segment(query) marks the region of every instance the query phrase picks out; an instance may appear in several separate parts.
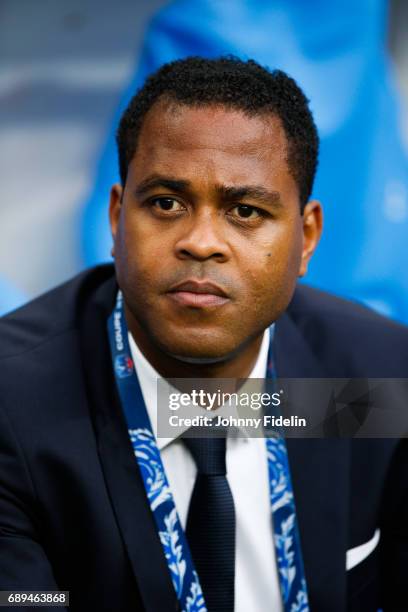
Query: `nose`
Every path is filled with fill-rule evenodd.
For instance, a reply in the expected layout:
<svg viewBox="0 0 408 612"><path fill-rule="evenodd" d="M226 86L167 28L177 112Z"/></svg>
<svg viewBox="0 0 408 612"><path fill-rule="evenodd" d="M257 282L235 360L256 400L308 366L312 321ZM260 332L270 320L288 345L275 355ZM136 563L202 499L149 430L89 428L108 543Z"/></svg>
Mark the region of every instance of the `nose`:
<svg viewBox="0 0 408 612"><path fill-rule="evenodd" d="M175 245L177 257L181 259L193 259L201 261L213 259L221 263L228 260L229 256L229 247L222 224L221 213L218 211L201 211L191 216L183 230L182 234Z"/></svg>

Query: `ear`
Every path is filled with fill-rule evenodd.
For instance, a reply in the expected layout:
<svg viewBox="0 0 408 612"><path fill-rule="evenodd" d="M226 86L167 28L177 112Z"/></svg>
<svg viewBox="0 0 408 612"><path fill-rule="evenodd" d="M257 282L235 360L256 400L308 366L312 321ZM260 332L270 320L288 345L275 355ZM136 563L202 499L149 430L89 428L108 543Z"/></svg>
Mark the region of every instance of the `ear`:
<svg viewBox="0 0 408 612"><path fill-rule="evenodd" d="M110 193L109 214L111 232L113 240L113 245L111 251L112 257L115 257L114 247L122 204L123 188L119 183L115 183L117 184L112 185Z"/></svg>
<svg viewBox="0 0 408 612"><path fill-rule="evenodd" d="M299 270L299 277L303 277L307 272L309 262L317 246L321 236L323 224L323 213L321 204L316 200L311 200L306 205L303 212L303 245L300 269Z"/></svg>

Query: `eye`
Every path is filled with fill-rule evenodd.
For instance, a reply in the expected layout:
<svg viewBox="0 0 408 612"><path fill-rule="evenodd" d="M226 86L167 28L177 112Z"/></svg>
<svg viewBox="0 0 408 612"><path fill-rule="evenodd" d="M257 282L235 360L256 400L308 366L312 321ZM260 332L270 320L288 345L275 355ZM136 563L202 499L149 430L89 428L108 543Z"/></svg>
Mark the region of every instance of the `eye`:
<svg viewBox="0 0 408 612"><path fill-rule="evenodd" d="M254 220L262 216L262 211L255 207L249 205L241 204L234 207L230 212L237 211L232 215L241 219L249 219Z"/></svg>
<svg viewBox="0 0 408 612"><path fill-rule="evenodd" d="M151 199L149 203L156 211L161 212L178 212L184 209L181 203L177 200L173 198L169 197L157 197Z"/></svg>

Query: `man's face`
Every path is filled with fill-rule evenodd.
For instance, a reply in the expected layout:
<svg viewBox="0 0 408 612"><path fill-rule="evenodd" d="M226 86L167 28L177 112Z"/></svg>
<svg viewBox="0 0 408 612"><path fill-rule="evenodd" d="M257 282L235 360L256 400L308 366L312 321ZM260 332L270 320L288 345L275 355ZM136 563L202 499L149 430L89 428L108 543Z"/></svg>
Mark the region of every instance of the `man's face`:
<svg viewBox="0 0 408 612"><path fill-rule="evenodd" d="M133 321L157 348L178 358L216 360L228 358L259 336L286 308L293 293L297 277L306 271L307 262L316 244L320 230L318 204L313 202L304 218L300 215L299 190L287 164L287 140L279 119L273 116L249 117L238 111L218 106L197 108L161 102L153 107L144 120L135 156L129 166L125 188L116 185L112 188L110 210L117 278Z"/></svg>

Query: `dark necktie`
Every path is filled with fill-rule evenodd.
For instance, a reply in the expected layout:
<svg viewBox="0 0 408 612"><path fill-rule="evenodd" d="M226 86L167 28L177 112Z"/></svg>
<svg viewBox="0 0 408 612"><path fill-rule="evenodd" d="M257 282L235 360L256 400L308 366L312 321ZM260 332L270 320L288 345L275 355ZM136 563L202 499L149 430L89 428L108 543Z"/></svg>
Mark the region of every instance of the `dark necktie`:
<svg viewBox="0 0 408 612"><path fill-rule="evenodd" d="M226 437L218 438L183 438L192 455L197 467L197 476L192 495L189 508L186 533L188 542L203 592L208 612L234 612L235 541L235 514L233 498L226 476Z"/></svg>

